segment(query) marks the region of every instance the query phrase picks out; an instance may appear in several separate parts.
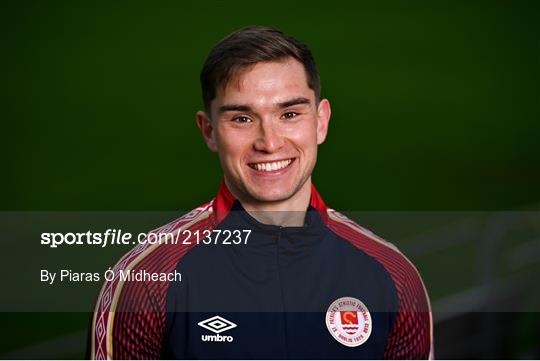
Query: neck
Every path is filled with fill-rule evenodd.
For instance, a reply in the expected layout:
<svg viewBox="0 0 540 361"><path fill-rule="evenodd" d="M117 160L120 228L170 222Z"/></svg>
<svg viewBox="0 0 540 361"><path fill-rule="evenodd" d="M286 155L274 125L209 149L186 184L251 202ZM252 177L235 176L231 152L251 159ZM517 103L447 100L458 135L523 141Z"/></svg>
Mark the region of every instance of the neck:
<svg viewBox="0 0 540 361"><path fill-rule="evenodd" d="M306 213L311 199L311 179L308 179L297 193L288 199L272 202L262 202L254 200L248 200L237 197L244 208L250 215L258 221L264 224L275 225L287 227L299 227L304 225Z"/></svg>

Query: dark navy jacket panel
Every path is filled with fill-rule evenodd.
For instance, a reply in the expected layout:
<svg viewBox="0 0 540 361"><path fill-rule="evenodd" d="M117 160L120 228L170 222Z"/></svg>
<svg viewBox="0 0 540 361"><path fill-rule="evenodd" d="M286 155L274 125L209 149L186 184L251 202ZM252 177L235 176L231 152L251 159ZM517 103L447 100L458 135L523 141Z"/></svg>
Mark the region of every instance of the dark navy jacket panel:
<svg viewBox="0 0 540 361"><path fill-rule="evenodd" d="M316 210L309 208L305 227L282 227L265 225L255 221L236 201L232 210L216 228L222 230L251 230L247 245L198 245L183 257L176 268L182 275L182 281L170 284L167 295L166 336L164 358L194 358L278 359L287 358L320 359L324 358L357 359L381 359L398 309L397 292L390 276L381 264L327 228ZM372 316L372 331L367 341L358 347L348 347L335 340L327 328L325 318L329 306L340 297L353 297L364 303ZM215 316L221 317L237 326L216 335L198 324ZM214 342L204 342L205 335L212 335L219 339Z"/></svg>

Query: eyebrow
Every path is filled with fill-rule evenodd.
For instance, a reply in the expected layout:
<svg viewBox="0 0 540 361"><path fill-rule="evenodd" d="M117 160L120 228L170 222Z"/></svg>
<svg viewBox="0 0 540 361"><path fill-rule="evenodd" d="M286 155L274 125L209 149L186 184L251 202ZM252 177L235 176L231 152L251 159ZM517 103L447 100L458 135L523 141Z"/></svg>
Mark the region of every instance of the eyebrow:
<svg viewBox="0 0 540 361"><path fill-rule="evenodd" d="M251 107L247 105L235 104L225 104L221 106L220 106L218 110L220 114L221 113L229 111L236 111L249 112L253 109Z"/></svg>
<svg viewBox="0 0 540 361"><path fill-rule="evenodd" d="M252 112L252 108L248 105L240 104L225 104L218 108L219 113L230 111ZM310 104L310 100L306 98L302 97L296 97L298 98L291 99L277 104L277 108L285 108L296 105L305 104Z"/></svg>
<svg viewBox="0 0 540 361"><path fill-rule="evenodd" d="M281 108L285 108L296 105L305 104L310 104L310 100L306 98L302 97L298 97L293 99L278 103L278 107Z"/></svg>

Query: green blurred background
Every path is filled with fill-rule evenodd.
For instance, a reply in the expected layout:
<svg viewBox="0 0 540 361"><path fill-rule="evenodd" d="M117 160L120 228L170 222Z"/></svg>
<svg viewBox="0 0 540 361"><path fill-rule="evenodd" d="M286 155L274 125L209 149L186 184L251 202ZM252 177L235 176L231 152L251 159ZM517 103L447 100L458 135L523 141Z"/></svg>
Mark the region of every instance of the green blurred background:
<svg viewBox="0 0 540 361"><path fill-rule="evenodd" d="M333 107L330 135L321 149L313 180L329 205L335 209L360 211L539 210L540 200L540 3L536 1L371 1L363 2L283 1L261 2L248 1L90 2L53 2L5 1L0 12L2 33L2 120L4 172L2 178L2 210L181 210L186 211L212 198L222 177L218 161L203 143L195 123L195 112L202 108L198 75L207 54L212 46L230 32L247 25L271 25L293 35L311 47L321 74L323 96L329 98ZM70 314L52 315L2 314L5 335L0 354L85 328L87 315ZM57 357L83 357L82 351Z"/></svg>

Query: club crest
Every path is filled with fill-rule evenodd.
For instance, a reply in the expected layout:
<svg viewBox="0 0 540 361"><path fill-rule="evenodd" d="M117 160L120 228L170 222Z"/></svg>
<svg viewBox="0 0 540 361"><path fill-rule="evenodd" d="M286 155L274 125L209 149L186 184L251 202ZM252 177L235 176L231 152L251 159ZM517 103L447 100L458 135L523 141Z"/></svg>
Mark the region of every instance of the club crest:
<svg viewBox="0 0 540 361"><path fill-rule="evenodd" d="M372 321L371 316L366 306L358 299L351 297L343 297L334 301L329 307L326 313L326 324L330 333L337 341L346 346L351 347L355 347L365 343L371 334L372 326Z"/></svg>

